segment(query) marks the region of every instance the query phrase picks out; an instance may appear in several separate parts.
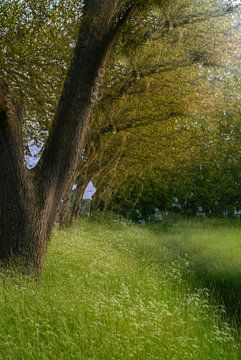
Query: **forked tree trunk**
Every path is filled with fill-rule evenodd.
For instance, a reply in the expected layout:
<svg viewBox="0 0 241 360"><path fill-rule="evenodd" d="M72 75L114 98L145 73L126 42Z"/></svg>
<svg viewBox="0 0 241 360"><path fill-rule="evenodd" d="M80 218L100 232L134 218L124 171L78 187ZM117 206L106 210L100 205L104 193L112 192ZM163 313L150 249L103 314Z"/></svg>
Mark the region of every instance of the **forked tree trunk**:
<svg viewBox="0 0 241 360"><path fill-rule="evenodd" d="M10 92L6 84L2 81L0 91L0 261L7 263L15 260L29 270L40 271L51 230L53 225L60 200L65 190L69 188L73 182L80 155L83 150L88 123L98 96L98 91L103 73L112 45L121 29L133 10L135 6L128 7L123 11L118 8L123 2L116 0L86 0L80 27L79 35L70 70L67 76L50 135L42 157L37 167L34 171L27 170L24 164L23 153L23 142L21 132L21 122L14 105L11 101Z"/></svg>

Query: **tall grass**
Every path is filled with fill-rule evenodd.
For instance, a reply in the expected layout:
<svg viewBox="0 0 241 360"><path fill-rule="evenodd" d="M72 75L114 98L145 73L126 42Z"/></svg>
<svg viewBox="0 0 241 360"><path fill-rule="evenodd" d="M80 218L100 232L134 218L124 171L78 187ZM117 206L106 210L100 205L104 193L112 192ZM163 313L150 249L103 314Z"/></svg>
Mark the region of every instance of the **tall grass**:
<svg viewBox="0 0 241 360"><path fill-rule="evenodd" d="M191 268L186 257L174 256L163 244L171 235L161 231L156 232L144 227L131 226L124 223L103 223L82 221L78 226L55 234L51 243L42 279L39 283L25 277L17 276L9 277L2 273L0 277L0 359L6 360L51 359L109 360L114 359L159 360L240 359L239 346L236 334L222 318L222 309L211 305L209 296L206 289L200 289L197 283L185 279Z"/></svg>

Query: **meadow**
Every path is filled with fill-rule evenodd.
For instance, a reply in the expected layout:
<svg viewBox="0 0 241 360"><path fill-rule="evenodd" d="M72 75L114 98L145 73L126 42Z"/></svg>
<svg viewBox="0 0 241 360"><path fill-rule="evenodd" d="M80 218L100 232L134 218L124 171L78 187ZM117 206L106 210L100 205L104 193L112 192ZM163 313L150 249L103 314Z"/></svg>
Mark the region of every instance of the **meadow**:
<svg viewBox="0 0 241 360"><path fill-rule="evenodd" d="M73 227L62 231L56 231L51 242L42 277L39 282L22 275L0 273L0 360L58 359L105 360L116 359L157 360L241 359L240 338L239 328L234 315L232 319L220 300L221 294L217 279L232 280L234 284L241 282L240 257L241 226L229 223L186 220L175 220L155 225L138 226L116 219L111 220L82 220Z"/></svg>

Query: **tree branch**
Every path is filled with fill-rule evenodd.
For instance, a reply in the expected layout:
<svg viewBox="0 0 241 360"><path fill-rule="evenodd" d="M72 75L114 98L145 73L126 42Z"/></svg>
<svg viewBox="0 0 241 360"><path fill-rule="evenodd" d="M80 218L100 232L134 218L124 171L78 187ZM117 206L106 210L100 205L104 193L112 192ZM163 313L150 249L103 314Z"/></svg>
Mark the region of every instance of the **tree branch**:
<svg viewBox="0 0 241 360"><path fill-rule="evenodd" d="M44 206L48 208L46 216L49 217L56 207L65 189L68 188L73 181L81 154L84 148L86 135L88 128L90 116L98 99L98 93L102 80L106 63L108 59L110 51L124 24L127 20L132 12L132 7L127 9L121 18L116 19L116 6L119 0L108 0L101 2L97 0L87 0L83 11L78 38L72 61L71 67L66 78L63 90L50 135L45 148L41 159L36 169L36 179L39 180L39 188Z"/></svg>

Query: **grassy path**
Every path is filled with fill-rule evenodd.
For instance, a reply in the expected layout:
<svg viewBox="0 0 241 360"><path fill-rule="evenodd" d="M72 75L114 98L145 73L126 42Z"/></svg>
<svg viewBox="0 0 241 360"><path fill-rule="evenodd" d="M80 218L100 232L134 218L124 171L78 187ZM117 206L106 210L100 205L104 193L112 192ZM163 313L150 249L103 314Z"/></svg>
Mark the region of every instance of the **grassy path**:
<svg viewBox="0 0 241 360"><path fill-rule="evenodd" d="M163 245L172 238L174 244L176 240L176 230L150 229L146 227L127 226L119 223L94 223L82 222L81 225L55 234L51 244L42 280L39 284L18 276L10 278L2 274L0 278L0 360L30 359L49 360L53 359L108 360L112 359L161 360L241 359L240 348L237 334L221 318L221 310L209 304L209 297L205 289L200 289L196 281L187 281L186 277L190 270L188 259L174 255Z"/></svg>

